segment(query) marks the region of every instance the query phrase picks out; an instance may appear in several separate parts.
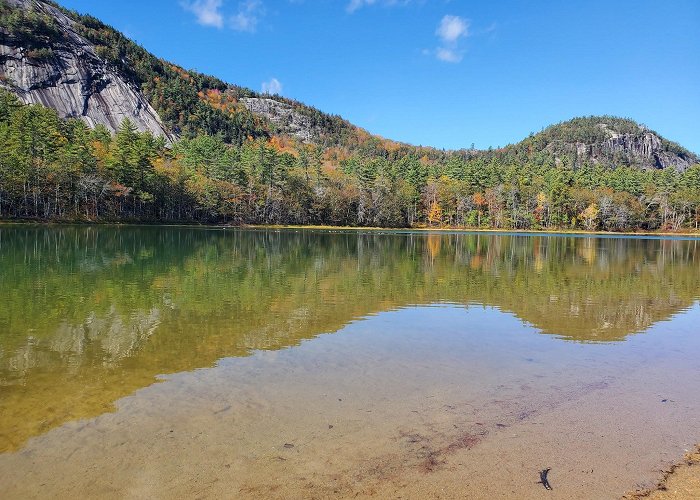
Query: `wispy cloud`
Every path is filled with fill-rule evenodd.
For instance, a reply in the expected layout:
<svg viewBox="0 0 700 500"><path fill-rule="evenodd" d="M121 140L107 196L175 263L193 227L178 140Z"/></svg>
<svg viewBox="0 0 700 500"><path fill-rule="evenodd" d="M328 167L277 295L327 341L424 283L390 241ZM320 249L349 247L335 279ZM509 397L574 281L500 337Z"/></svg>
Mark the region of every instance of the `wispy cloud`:
<svg viewBox="0 0 700 500"><path fill-rule="evenodd" d="M367 6L378 5L388 6L405 5L409 4L413 0L350 0L346 7L346 12L352 13L363 7Z"/></svg>
<svg viewBox="0 0 700 500"><path fill-rule="evenodd" d="M257 0L248 0L239 4L237 13L231 17L230 22L231 28L238 31L243 31L252 33L256 31L259 20L265 13L264 7L261 1Z"/></svg>
<svg viewBox="0 0 700 500"><path fill-rule="evenodd" d="M222 0L197 0L193 1L183 1L181 5L188 11L194 13L198 23L204 26L212 26L218 28L222 28L224 25L224 18L221 12Z"/></svg>
<svg viewBox="0 0 700 500"><path fill-rule="evenodd" d="M374 4L377 0L351 0L347 6L346 9L349 13L352 13L366 5L370 5Z"/></svg>
<svg viewBox="0 0 700 500"><path fill-rule="evenodd" d="M272 78L268 81L262 83L261 90L263 94L273 95L278 94L278 95L282 93L282 85L280 81L275 78Z"/></svg>
<svg viewBox="0 0 700 500"><path fill-rule="evenodd" d="M444 62L452 63L456 63L460 62L463 58L463 52L459 50L455 49L440 47L435 50L435 54L436 58Z"/></svg>
<svg viewBox="0 0 700 500"><path fill-rule="evenodd" d="M445 15L441 20L437 28L435 33L439 40L440 44L434 51L430 51L440 61L451 63L458 63L463 59L464 51L460 44L461 40L469 36L469 30L470 24L468 20L458 16L450 15Z"/></svg>
<svg viewBox="0 0 700 500"><path fill-rule="evenodd" d="M254 33L257 29L260 19L265 15L265 9L261 0L245 0L238 3L238 7L236 13L231 15L223 13L223 8L224 0L184 0L180 3L184 9L194 14L197 22L202 25L221 29L226 26L234 30L244 32Z"/></svg>

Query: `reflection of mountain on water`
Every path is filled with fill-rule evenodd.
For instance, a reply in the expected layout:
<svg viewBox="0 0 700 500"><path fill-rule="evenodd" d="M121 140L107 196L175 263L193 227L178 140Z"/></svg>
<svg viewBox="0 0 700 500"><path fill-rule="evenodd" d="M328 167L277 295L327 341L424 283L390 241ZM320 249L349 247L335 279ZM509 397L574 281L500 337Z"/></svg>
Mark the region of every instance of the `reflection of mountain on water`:
<svg viewBox="0 0 700 500"><path fill-rule="evenodd" d="M28 438L69 420L109 411L114 400L152 383L157 375L209 366L222 357L247 355L253 349L280 349L325 332L333 332L357 317L410 304L442 302L491 305L514 313L543 332L578 341L619 341L690 305L700 290L700 272L695 255L696 241L570 238L476 235L318 233L304 232L234 231L176 228L120 228L86 227L42 228L19 227L0 230L0 373L0 450L14 449Z"/></svg>
<svg viewBox="0 0 700 500"><path fill-rule="evenodd" d="M82 324L77 325L63 322L58 325L54 334L44 343L40 345L32 339L18 349L15 355L9 358L6 365L0 365L4 369L13 371L20 375L25 375L32 369L63 364L76 371L83 363L89 349L93 349L101 359L103 367L116 366L122 359L135 355L148 338L156 329L159 323L160 310L154 309L150 311L133 311L128 319L111 310L102 317L91 312Z"/></svg>
<svg viewBox="0 0 700 500"><path fill-rule="evenodd" d="M532 247L532 269L521 266L511 274L516 294L504 294L500 297L483 297L487 303L513 312L522 319L531 323L544 333L555 334L566 340L585 341L619 341L631 334L637 333L689 306L700 292L700 273L694 251L698 241L573 238L558 240L542 241ZM521 259L525 261L529 258L522 254ZM565 248L556 248L559 243Z"/></svg>

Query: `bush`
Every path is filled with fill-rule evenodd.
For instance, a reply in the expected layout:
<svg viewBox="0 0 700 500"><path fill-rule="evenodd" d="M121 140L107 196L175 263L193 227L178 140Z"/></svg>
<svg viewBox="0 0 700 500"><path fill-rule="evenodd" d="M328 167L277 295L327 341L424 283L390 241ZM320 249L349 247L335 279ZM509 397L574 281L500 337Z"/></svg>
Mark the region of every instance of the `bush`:
<svg viewBox="0 0 700 500"><path fill-rule="evenodd" d="M41 48L37 49L33 49L27 52L27 58L37 61L46 61L54 57L54 51L50 48Z"/></svg>

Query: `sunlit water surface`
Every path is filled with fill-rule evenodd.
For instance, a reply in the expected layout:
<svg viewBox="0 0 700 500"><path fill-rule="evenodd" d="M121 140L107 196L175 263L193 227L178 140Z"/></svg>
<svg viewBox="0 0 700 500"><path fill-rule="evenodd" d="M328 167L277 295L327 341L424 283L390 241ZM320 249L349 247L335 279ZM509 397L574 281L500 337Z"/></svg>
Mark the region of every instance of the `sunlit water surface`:
<svg viewBox="0 0 700 500"><path fill-rule="evenodd" d="M700 241L688 240L521 235L233 230L200 228L7 226L0 228L0 498L104 497L109 498L310 498L375 496L381 498L542 498L539 470L550 467L551 498L615 498L629 490L654 484L662 470L700 439Z"/></svg>

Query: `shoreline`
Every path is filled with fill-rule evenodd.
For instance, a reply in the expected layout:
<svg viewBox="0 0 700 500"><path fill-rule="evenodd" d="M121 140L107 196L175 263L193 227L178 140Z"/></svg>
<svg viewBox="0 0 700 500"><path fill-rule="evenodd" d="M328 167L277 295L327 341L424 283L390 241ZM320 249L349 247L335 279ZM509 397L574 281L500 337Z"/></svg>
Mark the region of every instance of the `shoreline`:
<svg viewBox="0 0 700 500"><path fill-rule="evenodd" d="M333 231L373 231L396 232L411 232L470 233L520 234L568 235L615 236L643 236L700 238L700 231L693 232L643 231L636 232L630 231L623 232L575 230L567 229L520 229L498 228L473 228L456 226L452 227L432 227L418 226L402 228L397 228L350 226L304 225L242 225L240 226L223 226L227 227L249 229L276 229L280 230L293 229L303 229Z"/></svg>
<svg viewBox="0 0 700 500"><path fill-rule="evenodd" d="M31 220L14 220L0 219L0 227L5 226L37 225L42 226L87 226L91 225L102 226L153 227L157 226L168 227L190 227L228 229L277 230L302 230L362 232L380 232L453 233L517 234L528 235L553 235L623 237L655 237L659 238L674 237L700 239L700 231L681 231L677 232L663 231L590 231L575 229L520 229L498 228L475 228L456 226L428 227L424 226L400 227L352 226L276 224L242 224L238 225L228 224L187 223L113 221L53 221Z"/></svg>
<svg viewBox="0 0 700 500"><path fill-rule="evenodd" d="M668 471L663 471L663 477L654 487L644 490L629 492L622 497L622 500L636 500L647 499L662 500L693 499L700 498L700 443L693 450L686 453L682 460L671 466Z"/></svg>

